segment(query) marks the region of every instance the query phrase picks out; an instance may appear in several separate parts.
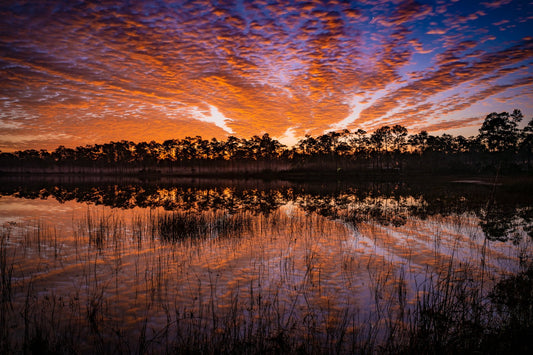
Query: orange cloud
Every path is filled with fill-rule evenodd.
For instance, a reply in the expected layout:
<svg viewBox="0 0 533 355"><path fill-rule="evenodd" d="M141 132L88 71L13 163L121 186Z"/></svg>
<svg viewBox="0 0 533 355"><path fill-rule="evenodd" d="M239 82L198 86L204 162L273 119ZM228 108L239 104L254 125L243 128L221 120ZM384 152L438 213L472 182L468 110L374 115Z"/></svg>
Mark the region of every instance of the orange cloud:
<svg viewBox="0 0 533 355"><path fill-rule="evenodd" d="M195 135L223 138L230 134L247 137L265 132L277 137L289 132L298 137L307 133L320 134L333 126L355 128L393 123L432 126L431 118L441 123L449 113L457 113L488 97L517 87L530 88L532 40L522 33L510 31L505 40L496 32L482 33L484 26L476 24L495 14L493 5L474 12L453 3L433 7L411 0L386 3L369 0L361 1L357 6L341 1L251 1L191 2L162 1L156 4L140 1L130 4L109 0L94 4L51 1L30 4L19 0L0 6L5 29L0 40L0 143L3 149L51 147L58 144L79 145L116 140L158 140ZM456 97L458 87L472 91ZM504 0L497 6L507 6Z"/></svg>

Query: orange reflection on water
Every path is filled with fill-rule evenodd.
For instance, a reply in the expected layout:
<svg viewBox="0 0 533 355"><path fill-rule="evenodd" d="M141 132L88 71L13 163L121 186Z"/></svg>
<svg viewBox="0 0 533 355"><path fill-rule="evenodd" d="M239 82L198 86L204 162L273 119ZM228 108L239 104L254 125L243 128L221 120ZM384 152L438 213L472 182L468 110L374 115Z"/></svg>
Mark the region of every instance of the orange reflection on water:
<svg viewBox="0 0 533 355"><path fill-rule="evenodd" d="M353 334L372 329L378 337L386 337L386 319L394 318L401 326L409 320L404 308L412 307L434 277L451 268L476 280L484 275L490 288L497 276L518 270L519 251L533 251L529 238L519 249L508 243L487 243L475 217L469 215L445 217L433 216L424 220L408 217L403 207L418 203L414 198L398 204L392 200L374 198L361 203L357 210L372 213L374 206L406 218L402 225L380 224L367 219L355 225L304 211L305 201L290 202L269 213L253 212L244 208L231 213L217 210L197 210L183 216L214 225L231 222L231 216L241 216L243 225L228 231L212 227L207 234L196 238L164 240L158 230L160 217L173 215L162 208L121 210L100 206L88 206L72 202L60 204L52 200L22 200L3 196L0 207L4 224L3 248L13 269L14 309L26 308L29 292L37 293L32 302L44 302L42 297L57 297L69 301L57 312L94 336L114 337L118 329L132 339L147 331L155 337L163 330L177 334L192 327L203 334L227 332L230 325L238 332L259 331L274 334L278 328L289 329L299 338L307 339L309 330L325 336L332 329L348 322ZM179 200L180 195L168 190L161 197ZM24 325L13 318L13 329L23 333ZM225 189L220 198L233 199L233 190ZM7 223L11 217L16 223Z"/></svg>

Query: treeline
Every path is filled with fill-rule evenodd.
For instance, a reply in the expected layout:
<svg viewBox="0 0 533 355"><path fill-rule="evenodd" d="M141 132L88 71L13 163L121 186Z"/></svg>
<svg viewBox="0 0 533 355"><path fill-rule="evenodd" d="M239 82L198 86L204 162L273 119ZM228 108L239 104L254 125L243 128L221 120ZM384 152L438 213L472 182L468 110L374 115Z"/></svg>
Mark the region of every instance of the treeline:
<svg viewBox="0 0 533 355"><path fill-rule="evenodd" d="M182 175L233 173L298 172L310 171L343 173L350 171L449 171L470 171L481 172L494 169L531 170L533 151L533 119L522 129L517 128L523 117L519 109L510 114L506 112L489 114L485 119L477 136L467 137L444 134L440 136L431 135L424 131L416 134L409 134L407 129L400 125L384 126L371 133L362 130L330 132L315 137L307 135L294 146L289 148L267 134L248 139L231 136L224 140L206 140L199 136L168 140L161 143L124 141L82 146L73 149L61 146L53 151L31 149L10 153L0 152L1 171L22 173L27 172L97 173L124 174L132 173Z"/></svg>

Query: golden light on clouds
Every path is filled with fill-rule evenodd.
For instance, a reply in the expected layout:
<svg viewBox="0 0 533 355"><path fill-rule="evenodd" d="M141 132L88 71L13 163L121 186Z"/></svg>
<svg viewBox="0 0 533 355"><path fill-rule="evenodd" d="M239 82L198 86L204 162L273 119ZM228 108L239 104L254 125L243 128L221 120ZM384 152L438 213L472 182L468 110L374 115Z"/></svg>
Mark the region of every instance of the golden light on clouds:
<svg viewBox="0 0 533 355"><path fill-rule="evenodd" d="M319 134L332 129L374 129L385 124L401 124L413 130L438 130L472 127L489 112L521 109L527 117L533 113L532 74L533 40L528 34L532 19L531 7L520 1L504 1L476 4L407 1L387 2L365 0L352 3L341 1L256 1L140 2L128 6L115 0L96 3L51 1L30 3L14 1L0 6L2 20L0 62L0 150L54 148L61 144L71 146L121 140L148 141L195 136L224 138L231 134L246 137L267 132L277 138Z"/></svg>

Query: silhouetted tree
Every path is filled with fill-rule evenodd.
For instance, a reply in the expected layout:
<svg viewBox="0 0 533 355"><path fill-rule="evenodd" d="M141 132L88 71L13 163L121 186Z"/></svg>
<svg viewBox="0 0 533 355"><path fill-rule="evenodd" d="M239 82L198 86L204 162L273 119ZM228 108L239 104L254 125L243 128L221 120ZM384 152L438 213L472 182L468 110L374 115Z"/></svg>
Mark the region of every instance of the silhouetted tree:
<svg viewBox="0 0 533 355"><path fill-rule="evenodd" d="M425 131L409 136L406 128L400 125L380 127L370 135L360 128L352 133L348 130L332 131L316 136L307 135L293 147L289 149L267 133L247 139L230 136L221 142L216 139L206 140L200 136L166 140L161 144L154 141L136 143L124 141L82 146L72 149L61 146L51 153L32 149L10 153L1 153L2 167L14 171L33 171L28 167L40 167L44 169L54 167L55 171L82 171L123 173L138 172L138 167L163 169L172 172L176 164L182 167L175 172L201 173L211 166L218 169L224 165L214 161L230 159L231 163L224 166L234 172L257 172L269 170L273 167L314 169L326 171L338 168L356 170L373 168L403 168L405 162L412 169L449 171L458 168L476 171L493 170L496 166L522 170L530 168L533 154L533 119L522 131L517 128L523 116L519 110L515 110L510 114L505 112L488 114L477 136L468 138L446 134L439 136L430 135Z"/></svg>
<svg viewBox="0 0 533 355"><path fill-rule="evenodd" d="M414 151L418 152L420 154L424 153L427 150L428 146L428 140L429 136L427 132L428 131L421 131L420 133L413 135L410 136L408 141Z"/></svg>
<svg viewBox="0 0 533 355"><path fill-rule="evenodd" d="M310 135L305 135L305 137L299 141L296 145L296 149L298 153L309 156L313 155L317 153L317 140L313 137Z"/></svg>
<svg viewBox="0 0 533 355"><path fill-rule="evenodd" d="M223 158L224 148L224 142L219 142L216 138L212 138L210 142L209 141L210 149L210 155L211 159L219 159Z"/></svg>
<svg viewBox="0 0 533 355"><path fill-rule="evenodd" d="M370 141L373 146L375 154L375 159L377 159L377 166L383 169L383 160L386 159L388 163L388 154L392 143L393 137L391 129L389 126L384 126L377 129L370 137Z"/></svg>
<svg viewBox="0 0 533 355"><path fill-rule="evenodd" d="M521 133L519 150L521 157L527 161L527 168L529 169L531 165L532 161L533 153L533 117L529 122L527 126L525 126Z"/></svg>
<svg viewBox="0 0 533 355"><path fill-rule="evenodd" d="M369 142L366 131L361 129L359 129L353 133L351 138L349 142L353 149L356 154L366 156L368 152Z"/></svg>
<svg viewBox="0 0 533 355"><path fill-rule="evenodd" d="M164 153L163 158L171 162L178 160L177 159L176 150L179 146L179 142L175 139L170 139L172 140L165 140L162 145Z"/></svg>
<svg viewBox="0 0 533 355"><path fill-rule="evenodd" d="M403 152L403 150L405 146L407 141L406 139L408 134L408 130L404 127L400 125L394 125L391 130L392 139L392 143L395 152L399 153Z"/></svg>
<svg viewBox="0 0 533 355"><path fill-rule="evenodd" d="M491 152L496 152L513 151L516 149L518 140L518 131L517 127L523 116L520 110L515 109L512 114L505 112L488 114L479 130L479 138L482 144Z"/></svg>
<svg viewBox="0 0 533 355"><path fill-rule="evenodd" d="M384 126L379 128L371 135L370 140L374 146L376 151L384 152L388 152L390 148L393 138L392 129L388 126Z"/></svg>

